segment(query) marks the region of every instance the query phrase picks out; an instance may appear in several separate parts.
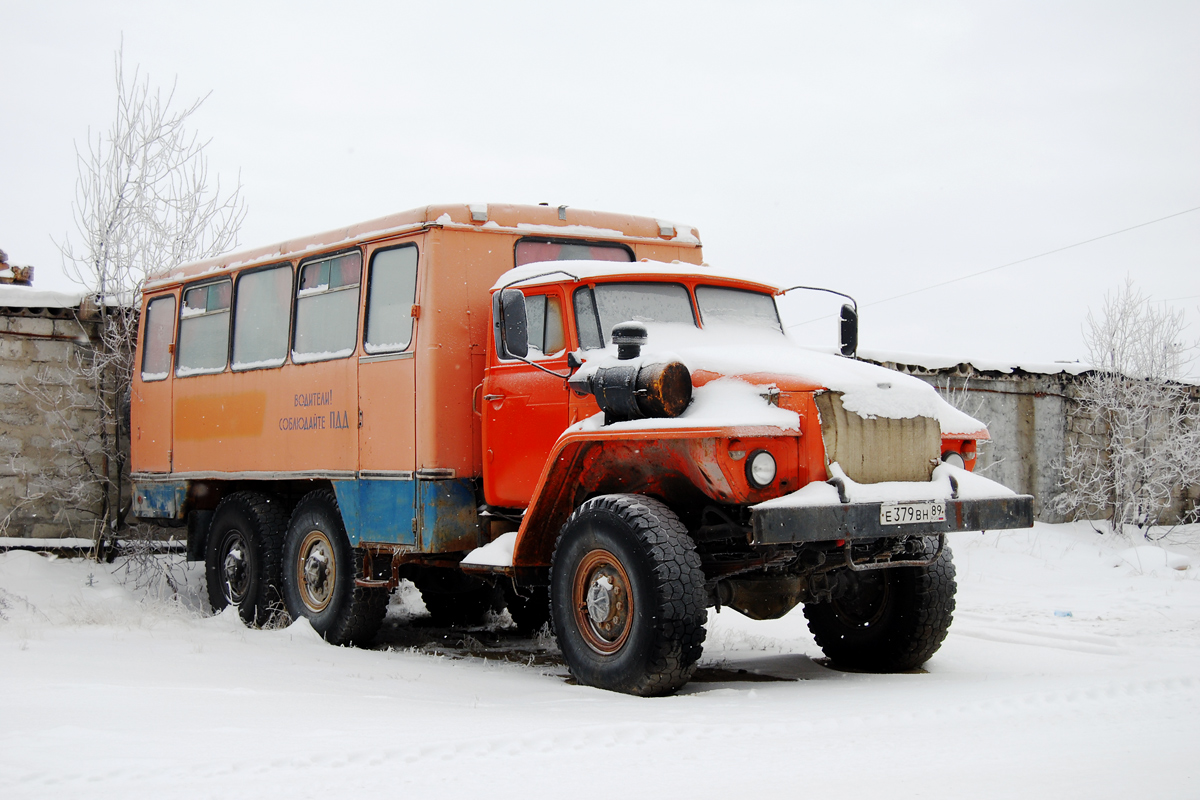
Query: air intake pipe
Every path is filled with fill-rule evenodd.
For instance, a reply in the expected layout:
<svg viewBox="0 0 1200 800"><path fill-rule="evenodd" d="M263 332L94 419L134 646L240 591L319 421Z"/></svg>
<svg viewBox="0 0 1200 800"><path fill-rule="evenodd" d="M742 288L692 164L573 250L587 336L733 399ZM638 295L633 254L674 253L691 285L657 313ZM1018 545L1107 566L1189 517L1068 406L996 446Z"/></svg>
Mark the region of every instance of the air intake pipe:
<svg viewBox="0 0 1200 800"><path fill-rule="evenodd" d="M605 425L621 421L648 418L678 417L691 403L692 387L690 372L685 365L679 362L649 364L631 363L598 368L576 375L569 380L570 387L579 394L592 394L605 415ZM648 336L645 326L637 322L626 322L613 326L611 340L617 347L619 361L637 361Z"/></svg>

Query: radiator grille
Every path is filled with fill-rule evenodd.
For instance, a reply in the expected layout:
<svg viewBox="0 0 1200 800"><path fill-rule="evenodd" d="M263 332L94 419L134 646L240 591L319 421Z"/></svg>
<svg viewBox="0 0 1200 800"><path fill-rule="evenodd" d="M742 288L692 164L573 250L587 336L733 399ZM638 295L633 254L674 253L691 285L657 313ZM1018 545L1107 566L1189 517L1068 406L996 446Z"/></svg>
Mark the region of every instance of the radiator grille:
<svg viewBox="0 0 1200 800"><path fill-rule="evenodd" d="M940 456L941 440L940 426L937 420L926 417L903 419L874 418L866 419L843 408L841 392L825 392L815 398L820 415L822 435L826 454L826 464L836 461L850 479L860 483L876 483L886 481L928 481Z"/></svg>

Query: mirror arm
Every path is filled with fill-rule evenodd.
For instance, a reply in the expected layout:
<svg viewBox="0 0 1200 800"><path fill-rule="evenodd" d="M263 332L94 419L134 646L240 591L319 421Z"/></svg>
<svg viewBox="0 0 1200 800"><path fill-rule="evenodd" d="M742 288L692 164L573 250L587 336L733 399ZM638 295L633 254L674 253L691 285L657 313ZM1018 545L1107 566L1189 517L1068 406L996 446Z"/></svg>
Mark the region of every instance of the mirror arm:
<svg viewBox="0 0 1200 800"><path fill-rule="evenodd" d="M583 364L573 365L571 360L568 356L568 372L564 374L556 372L526 358L516 356L510 353L506 353L507 357L515 359L521 362L534 367L539 370L564 380L569 380L573 373Z"/></svg>
<svg viewBox="0 0 1200 800"><path fill-rule="evenodd" d="M826 288L809 286L798 285L777 291L776 296L781 296L793 290L799 289L824 292L840 296L849 300L853 305L854 310L857 314L857 301L851 296L842 292Z"/></svg>

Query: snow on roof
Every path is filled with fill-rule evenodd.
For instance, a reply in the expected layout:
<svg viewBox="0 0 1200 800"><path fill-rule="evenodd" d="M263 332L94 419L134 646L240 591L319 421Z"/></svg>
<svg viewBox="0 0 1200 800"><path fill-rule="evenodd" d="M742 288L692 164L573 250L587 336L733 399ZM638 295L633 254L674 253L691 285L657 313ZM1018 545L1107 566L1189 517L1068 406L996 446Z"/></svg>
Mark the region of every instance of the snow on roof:
<svg viewBox="0 0 1200 800"><path fill-rule="evenodd" d="M882 364L910 365L931 371L945 370L965 365L979 372L995 372L1010 374L1019 370L1027 373L1052 375L1062 373L1077 375L1092 369L1092 365L1079 361L1065 361L1043 362L1019 360L999 360L958 355L944 355L868 349L860 349L858 353L860 358Z"/></svg>
<svg viewBox="0 0 1200 800"><path fill-rule="evenodd" d="M646 276L670 278L694 277L705 278L725 278L754 284L766 291L776 291L776 287L756 281L751 281L717 272L707 266L678 262L669 263L645 260L634 262L573 260L569 261L550 261L529 263L504 272L491 287L492 291L515 284L527 286L558 282L568 278L578 282L597 278L629 276Z"/></svg>
<svg viewBox="0 0 1200 800"><path fill-rule="evenodd" d="M63 292L40 290L28 286L13 284L0 284L0 306L23 308L74 308L79 306L86 292Z"/></svg>
<svg viewBox="0 0 1200 800"><path fill-rule="evenodd" d="M335 247L342 244L397 235L433 225L469 230L482 230L558 236L579 236L630 241L699 245L699 233L693 226L675 225L673 237L662 233L660 222L652 218L572 208L568 213L579 222L564 223L557 209L551 207L488 203L433 205L410 210L312 235L236 252L153 272L149 276L147 287L151 288L210 273L232 269L248 264L302 257L310 251ZM485 214L488 221L481 226L477 222Z"/></svg>

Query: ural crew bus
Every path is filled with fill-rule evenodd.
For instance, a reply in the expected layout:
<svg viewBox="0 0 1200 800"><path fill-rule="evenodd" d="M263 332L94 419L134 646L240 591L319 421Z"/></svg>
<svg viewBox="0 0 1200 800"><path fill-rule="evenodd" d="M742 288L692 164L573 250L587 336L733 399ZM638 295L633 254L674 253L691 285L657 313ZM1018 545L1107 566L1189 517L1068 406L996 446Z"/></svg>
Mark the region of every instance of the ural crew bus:
<svg viewBox="0 0 1200 800"><path fill-rule="evenodd" d="M144 291L132 404L134 516L186 528L189 559L205 561L209 600L215 610L234 604L249 625L282 613L305 618L332 644L369 644L382 623L391 590L412 579L433 615L456 623L476 620L500 590L516 623L531 629L549 622L572 675L581 683L639 695L669 694L689 680L701 654L708 608L726 606L755 619L776 619L801 604L817 643L836 666L880 672L914 669L938 650L951 621L955 587L948 532L1031 526L1033 501L972 473L985 426L950 406L922 381L856 360L857 314L843 306L842 355L801 349L786 336L774 299L786 290L705 267L696 229L655 219L558 207L490 204L431 206L322 234L195 263L152 276Z"/></svg>

